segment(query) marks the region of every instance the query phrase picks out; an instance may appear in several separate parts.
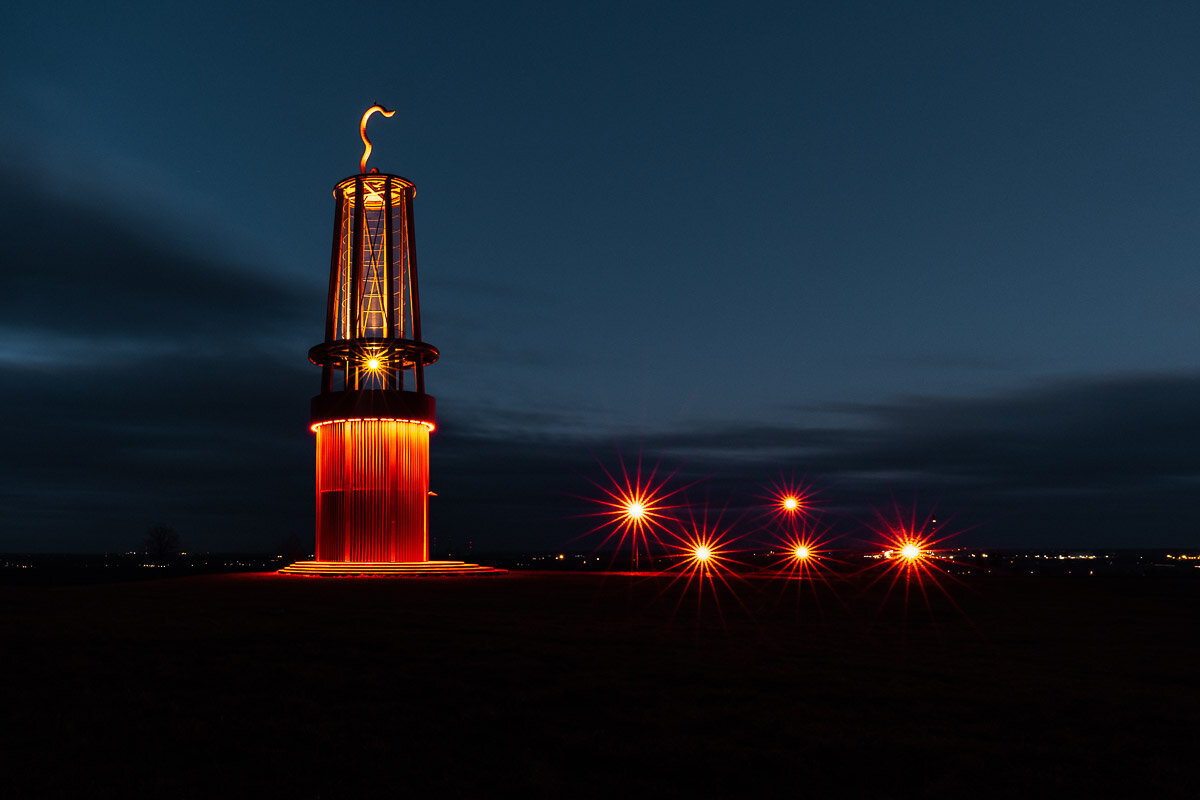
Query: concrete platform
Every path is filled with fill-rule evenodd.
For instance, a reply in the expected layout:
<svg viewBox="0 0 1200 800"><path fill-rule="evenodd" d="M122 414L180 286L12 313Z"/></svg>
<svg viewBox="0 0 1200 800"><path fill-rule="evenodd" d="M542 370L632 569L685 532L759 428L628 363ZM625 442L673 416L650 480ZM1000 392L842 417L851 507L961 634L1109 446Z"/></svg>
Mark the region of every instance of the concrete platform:
<svg viewBox="0 0 1200 800"><path fill-rule="evenodd" d="M279 570L280 574L330 577L375 576L413 577L422 576L477 575L490 575L505 574L506 570L458 561L386 562L351 562L301 561Z"/></svg>

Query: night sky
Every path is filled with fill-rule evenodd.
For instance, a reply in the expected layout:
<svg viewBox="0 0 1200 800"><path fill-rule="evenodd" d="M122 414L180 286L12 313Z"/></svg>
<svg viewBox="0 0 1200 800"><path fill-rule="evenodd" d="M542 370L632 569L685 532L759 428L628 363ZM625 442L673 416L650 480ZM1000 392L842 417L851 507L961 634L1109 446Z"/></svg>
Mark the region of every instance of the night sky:
<svg viewBox="0 0 1200 800"><path fill-rule="evenodd" d="M311 542L313 441L306 415L320 376L305 354L323 335L335 182L358 171L360 114L376 101L398 112L371 120L372 166L414 180L424 335L443 355L425 375L440 412L433 440L432 533L443 548L471 540L475 549L593 547L585 498L618 458L655 464L693 501L724 510L729 524L745 525L773 481L797 479L817 489L829 523L851 543L879 508L935 512L969 544L1009 547L1180 546L1200 543L1200 9L1188 3L1012 2L985 8L959 3L582 3L210 4L68 2L12 8L0 28L0 396L4 406L0 472L0 551L132 550L153 523L172 525L188 550L272 550L293 533Z"/></svg>

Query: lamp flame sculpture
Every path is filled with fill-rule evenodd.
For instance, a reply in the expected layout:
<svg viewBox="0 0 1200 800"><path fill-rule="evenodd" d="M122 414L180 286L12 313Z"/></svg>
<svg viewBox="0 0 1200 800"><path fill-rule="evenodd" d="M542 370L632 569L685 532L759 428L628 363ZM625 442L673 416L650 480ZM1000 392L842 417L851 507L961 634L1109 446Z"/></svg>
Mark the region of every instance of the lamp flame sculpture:
<svg viewBox="0 0 1200 800"><path fill-rule="evenodd" d="M359 129L365 146L358 174L340 181L334 189L335 211L324 341L309 350L309 360L321 368L321 391L311 402L311 429L316 435L316 560L290 565L284 573L334 575L495 573L501 570L453 561L428 560L429 440L435 428L435 400L426 391L424 369L438 360L438 350L422 338L413 214L414 184L401 177L365 168L372 146L366 134L367 120L377 111L388 117L396 113L375 105L363 115Z"/></svg>

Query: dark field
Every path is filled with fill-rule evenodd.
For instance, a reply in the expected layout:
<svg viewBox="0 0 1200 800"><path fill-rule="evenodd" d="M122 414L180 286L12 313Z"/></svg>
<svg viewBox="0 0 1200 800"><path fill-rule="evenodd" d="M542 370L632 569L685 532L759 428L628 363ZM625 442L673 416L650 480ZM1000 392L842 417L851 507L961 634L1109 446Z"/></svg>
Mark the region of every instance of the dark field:
<svg viewBox="0 0 1200 800"><path fill-rule="evenodd" d="M1138 577L1063 579L978 576L950 589L958 608L935 595L930 606L851 581L829 587L753 578L714 599L659 578L571 573L517 573L491 578L337 580L240 574L83 586L1 586L4 707L2 796L287 796L291 797L450 796L735 796L837 797L1196 796L1200 710L1200 582Z"/></svg>

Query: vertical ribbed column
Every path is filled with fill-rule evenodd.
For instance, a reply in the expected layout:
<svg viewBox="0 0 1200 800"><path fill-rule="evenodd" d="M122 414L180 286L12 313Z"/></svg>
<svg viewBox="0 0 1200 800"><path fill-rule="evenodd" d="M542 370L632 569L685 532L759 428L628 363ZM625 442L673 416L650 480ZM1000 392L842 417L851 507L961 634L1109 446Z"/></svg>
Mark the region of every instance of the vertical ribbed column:
<svg viewBox="0 0 1200 800"><path fill-rule="evenodd" d="M317 444L316 474L317 494L317 561L387 562L427 561L428 462L429 428L425 424L395 420L351 420L321 424L316 428Z"/></svg>

